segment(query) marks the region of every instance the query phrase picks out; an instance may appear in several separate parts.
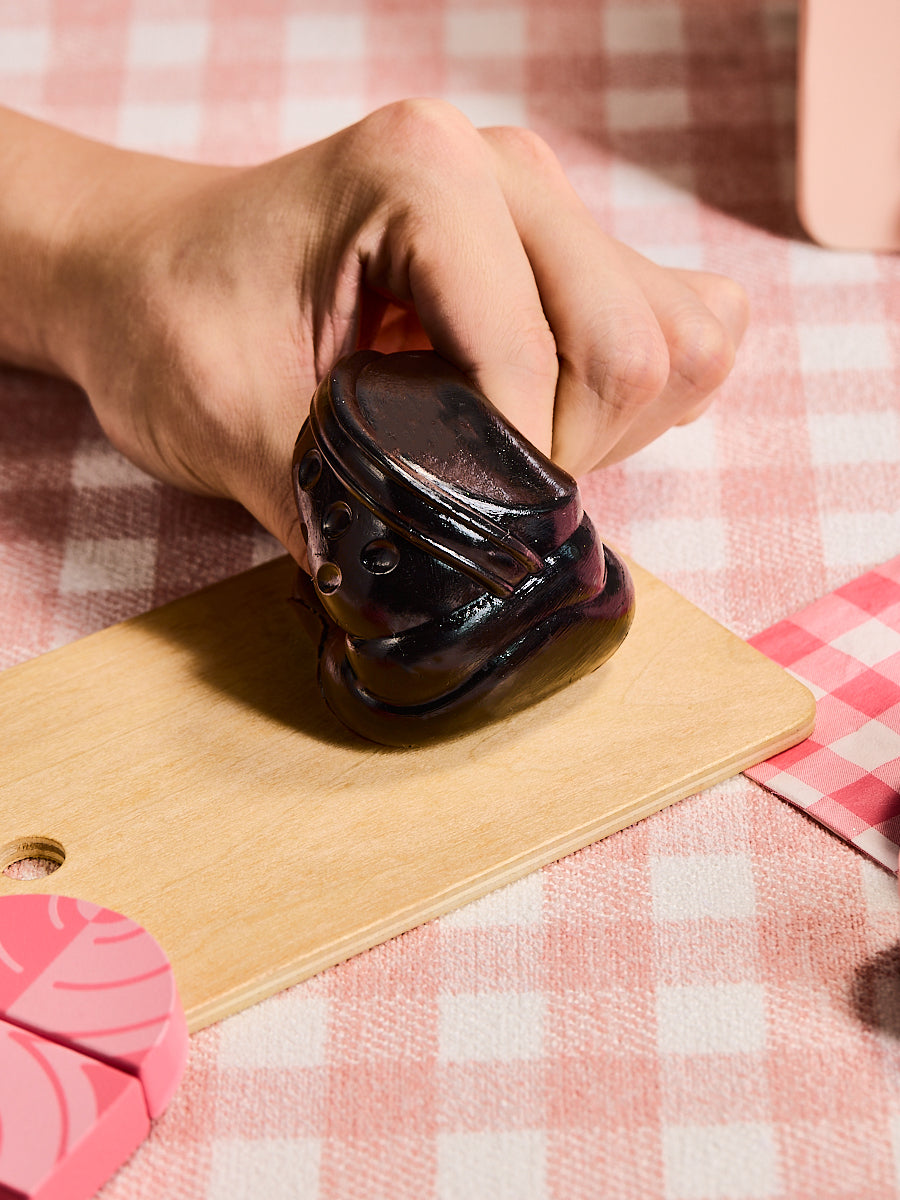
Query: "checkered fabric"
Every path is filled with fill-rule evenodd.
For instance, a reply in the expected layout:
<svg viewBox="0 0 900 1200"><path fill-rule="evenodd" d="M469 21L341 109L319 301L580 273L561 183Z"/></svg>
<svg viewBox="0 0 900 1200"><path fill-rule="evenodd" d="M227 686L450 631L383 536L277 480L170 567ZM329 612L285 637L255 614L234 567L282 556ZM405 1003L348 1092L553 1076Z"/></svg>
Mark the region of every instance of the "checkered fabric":
<svg viewBox="0 0 900 1200"><path fill-rule="evenodd" d="M147 1142L102 1191L102 1200L870 1200L900 1197L900 904L892 876L769 791L741 776L692 798L477 903L377 948L195 1036L186 1081ZM0 0L0 101L123 145L238 164L289 151L400 95L445 95L479 123L525 122L547 138L593 215L615 235L665 264L722 270L744 282L754 316L734 373L709 413L625 462L583 480L587 503L605 536L745 638L900 554L900 260L820 250L803 239L792 208L796 0L37 0ZM184 495L145 478L105 444L83 395L60 382L0 370L0 665L7 666L258 562L278 549L235 505Z"/></svg>
<svg viewBox="0 0 900 1200"><path fill-rule="evenodd" d="M818 702L815 729L808 740L745 773L795 804L879 862L896 872L900 847L900 557L864 575L751 639L753 644L811 688Z"/></svg>

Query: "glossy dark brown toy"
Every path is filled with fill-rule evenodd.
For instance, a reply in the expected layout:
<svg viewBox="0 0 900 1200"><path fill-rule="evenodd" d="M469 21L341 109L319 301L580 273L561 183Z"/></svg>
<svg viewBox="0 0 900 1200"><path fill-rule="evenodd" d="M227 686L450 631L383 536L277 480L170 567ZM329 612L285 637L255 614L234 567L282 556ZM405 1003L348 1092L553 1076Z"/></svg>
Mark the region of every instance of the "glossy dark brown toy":
<svg viewBox="0 0 900 1200"><path fill-rule="evenodd" d="M345 725L368 739L388 745L411 745L462 731L525 706L601 665L623 641L633 615L633 586L623 562L598 541L574 481L527 442L461 374L431 351L383 355L366 351L342 359L317 389L294 451L293 487L308 547L312 579L300 571L294 598L319 636L319 682L327 704Z"/></svg>

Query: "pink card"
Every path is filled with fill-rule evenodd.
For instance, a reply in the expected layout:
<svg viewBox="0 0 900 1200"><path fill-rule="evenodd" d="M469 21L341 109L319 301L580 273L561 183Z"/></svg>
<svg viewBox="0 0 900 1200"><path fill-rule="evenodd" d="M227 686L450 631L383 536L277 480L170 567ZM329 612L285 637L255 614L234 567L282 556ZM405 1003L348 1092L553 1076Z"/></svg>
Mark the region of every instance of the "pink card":
<svg viewBox="0 0 900 1200"><path fill-rule="evenodd" d="M817 699L817 716L813 733L806 741L746 771L746 775L793 803L873 859L896 873L900 848L900 556L841 587L834 592L750 639L752 644L808 686Z"/></svg>

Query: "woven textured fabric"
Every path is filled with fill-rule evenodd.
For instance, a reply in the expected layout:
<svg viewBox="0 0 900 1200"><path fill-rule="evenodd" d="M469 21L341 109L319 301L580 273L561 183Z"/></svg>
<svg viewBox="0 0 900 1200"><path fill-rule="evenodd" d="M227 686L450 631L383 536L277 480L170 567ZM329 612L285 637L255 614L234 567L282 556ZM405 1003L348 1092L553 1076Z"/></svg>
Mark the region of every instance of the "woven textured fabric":
<svg viewBox="0 0 900 1200"><path fill-rule="evenodd" d="M892 1200L900 1195L900 907L891 875L759 784L740 775L449 916L405 935L197 1035L182 1089L145 1144L101 1193L102 1200ZM823 251L804 240L793 211L796 0L301 0L0 0L0 101L122 145L232 163L254 162L313 140L402 95L444 95L478 123L527 123L547 138L592 214L613 234L664 264L720 270L743 281L753 317L734 372L709 412L623 463L581 481L599 532L744 638L754 635L900 555L900 260ZM7 666L257 563L279 548L235 505L190 496L149 480L108 447L81 393L60 382L0 370L0 666Z"/></svg>
<svg viewBox="0 0 900 1200"><path fill-rule="evenodd" d="M747 775L794 803L889 869L897 871L900 846L900 557L878 567L751 639L751 643L810 687L817 699L816 723L812 735L801 744L747 771Z"/></svg>

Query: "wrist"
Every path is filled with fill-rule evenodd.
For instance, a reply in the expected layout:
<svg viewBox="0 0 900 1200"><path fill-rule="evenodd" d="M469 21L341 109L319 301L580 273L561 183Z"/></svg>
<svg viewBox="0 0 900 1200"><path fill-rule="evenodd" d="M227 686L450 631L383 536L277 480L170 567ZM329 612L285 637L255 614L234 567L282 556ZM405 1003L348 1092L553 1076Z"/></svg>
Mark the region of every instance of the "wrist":
<svg viewBox="0 0 900 1200"><path fill-rule="evenodd" d="M13 112L0 111L0 159L4 184L0 197L0 356L8 362L57 374L69 374L66 367L68 323L60 285L72 240L73 215L93 172L103 171L102 159L117 152Z"/></svg>
<svg viewBox="0 0 900 1200"><path fill-rule="evenodd" d="M5 182L0 194L0 360L66 377L85 387L106 342L115 338L114 325L121 323L124 296L142 290L141 247L175 193L218 170L127 151L94 141L9 111L0 110L0 172Z"/></svg>

